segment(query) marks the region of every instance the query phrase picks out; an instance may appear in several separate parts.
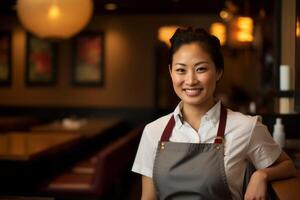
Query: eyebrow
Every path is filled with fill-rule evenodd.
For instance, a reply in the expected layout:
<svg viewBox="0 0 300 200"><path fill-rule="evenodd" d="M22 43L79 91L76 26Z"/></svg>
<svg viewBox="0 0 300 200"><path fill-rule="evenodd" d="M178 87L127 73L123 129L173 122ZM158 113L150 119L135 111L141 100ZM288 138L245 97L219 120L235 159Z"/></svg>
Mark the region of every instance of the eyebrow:
<svg viewBox="0 0 300 200"><path fill-rule="evenodd" d="M209 64L209 62L207 61L201 61L194 64L194 66L196 66L200 64ZM186 64L182 63L178 63L180 62L176 63L173 65L177 65L181 66L186 67Z"/></svg>
<svg viewBox="0 0 300 200"><path fill-rule="evenodd" d="M186 64L182 63L175 63L174 65L184 66L185 68Z"/></svg>

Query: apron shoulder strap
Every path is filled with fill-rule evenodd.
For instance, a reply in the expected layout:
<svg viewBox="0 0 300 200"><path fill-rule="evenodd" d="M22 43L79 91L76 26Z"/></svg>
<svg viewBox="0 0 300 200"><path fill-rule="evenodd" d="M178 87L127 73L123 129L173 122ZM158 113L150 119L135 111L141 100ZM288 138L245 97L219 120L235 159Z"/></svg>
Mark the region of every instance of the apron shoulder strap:
<svg viewBox="0 0 300 200"><path fill-rule="evenodd" d="M221 108L219 124L218 129L217 135L215 139L214 143L223 143L225 129L227 117L227 110L223 104L221 104ZM169 139L171 136L175 123L174 115L172 115L165 128L161 137L160 141L163 142L169 141Z"/></svg>
<svg viewBox="0 0 300 200"><path fill-rule="evenodd" d="M174 125L175 125L175 120L173 115L172 115L166 126L162 135L160 141L163 142L169 141L169 139L172 133Z"/></svg>
<svg viewBox="0 0 300 200"><path fill-rule="evenodd" d="M225 130L227 117L227 110L223 104L221 104L221 109L219 123L217 134L216 138L215 139L214 143L218 143L219 144L223 143Z"/></svg>

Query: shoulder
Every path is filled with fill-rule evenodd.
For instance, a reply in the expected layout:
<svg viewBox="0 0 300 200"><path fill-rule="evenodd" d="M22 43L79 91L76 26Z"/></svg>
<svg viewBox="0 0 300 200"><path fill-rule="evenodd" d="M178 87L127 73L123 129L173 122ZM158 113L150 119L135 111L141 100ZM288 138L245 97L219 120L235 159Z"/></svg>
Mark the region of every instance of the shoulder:
<svg viewBox="0 0 300 200"><path fill-rule="evenodd" d="M158 141L159 141L163 131L170 118L172 115L172 113L170 113L151 122L145 126L141 140L138 149L132 170L133 171L144 175L145 176L152 177L153 172L152 171L155 158Z"/></svg>
<svg viewBox="0 0 300 200"><path fill-rule="evenodd" d="M225 154L230 156L231 162L233 158L234 163L235 162L244 158L248 157L249 152L254 152L253 149L258 149L264 143L270 143L270 135L265 125L261 124L261 116L254 116L246 115L242 113L233 111L228 109L227 121L226 125L225 134L226 143L225 144Z"/></svg>
<svg viewBox="0 0 300 200"><path fill-rule="evenodd" d="M260 117L258 116L254 116L246 115L242 113L233 111L229 109L226 110L228 110L227 121L227 126L229 130L233 130L243 132L252 132L252 131L258 123L260 121Z"/></svg>
<svg viewBox="0 0 300 200"><path fill-rule="evenodd" d="M146 125L144 130L144 134L146 134L153 137L160 137L168 122L173 114L174 113L170 113L157 119L151 122Z"/></svg>

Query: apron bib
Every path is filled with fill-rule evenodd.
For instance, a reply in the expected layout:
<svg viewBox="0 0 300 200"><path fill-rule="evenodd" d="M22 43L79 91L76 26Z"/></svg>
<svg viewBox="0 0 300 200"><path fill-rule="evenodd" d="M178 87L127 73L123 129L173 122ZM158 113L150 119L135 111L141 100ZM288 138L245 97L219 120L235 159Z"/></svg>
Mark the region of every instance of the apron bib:
<svg viewBox="0 0 300 200"><path fill-rule="evenodd" d="M223 199L230 200L232 199L230 190L227 183L224 165L224 146L223 141L227 116L227 109L221 104L221 110L220 121L217 134L214 143L184 143L168 142L175 124L174 116L171 117L163 133L159 142L153 169L153 179L156 189L158 198L161 200L198 200Z"/></svg>

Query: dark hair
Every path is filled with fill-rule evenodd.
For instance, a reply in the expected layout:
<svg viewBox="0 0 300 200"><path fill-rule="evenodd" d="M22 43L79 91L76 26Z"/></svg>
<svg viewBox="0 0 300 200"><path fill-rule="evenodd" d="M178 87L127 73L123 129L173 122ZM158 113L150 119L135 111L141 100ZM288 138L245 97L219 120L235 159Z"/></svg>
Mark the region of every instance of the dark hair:
<svg viewBox="0 0 300 200"><path fill-rule="evenodd" d="M205 51L209 54L215 65L217 70L222 71L224 71L224 66L223 55L222 55L220 42L218 38L210 34L206 31L204 29L200 28L195 29L191 27L187 27L189 28L178 28L170 40L171 44L171 46L169 52L169 62L170 66L172 66L173 56L176 51L183 45L185 44L189 44L193 42L197 42L200 44L204 51Z"/></svg>

